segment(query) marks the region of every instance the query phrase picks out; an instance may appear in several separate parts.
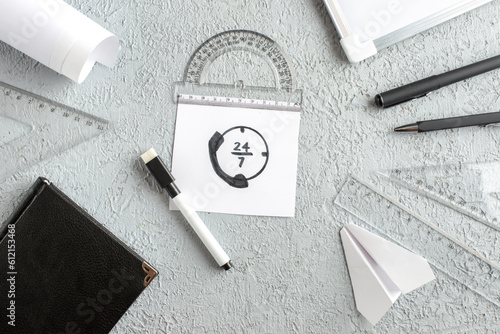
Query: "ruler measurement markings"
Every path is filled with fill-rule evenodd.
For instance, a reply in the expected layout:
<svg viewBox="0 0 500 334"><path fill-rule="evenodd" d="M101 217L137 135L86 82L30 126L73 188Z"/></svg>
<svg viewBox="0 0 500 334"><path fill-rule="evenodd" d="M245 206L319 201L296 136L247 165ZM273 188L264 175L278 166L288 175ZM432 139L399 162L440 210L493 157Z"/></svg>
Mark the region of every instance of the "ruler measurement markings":
<svg viewBox="0 0 500 334"><path fill-rule="evenodd" d="M205 96L192 95L178 94L178 103L210 105L217 105L229 107L239 107L243 106L249 108L293 111L300 111L300 104L296 103L280 101L274 101L255 99L239 98L227 97Z"/></svg>
<svg viewBox="0 0 500 334"><path fill-rule="evenodd" d="M235 30L222 33L211 38L200 46L195 52L189 62L185 74L185 82L197 83L200 84L206 66L213 62L217 57L225 53L235 50L246 50L262 56L270 62L276 71L277 81L283 91L295 91L295 84L294 75L287 59L281 51L281 48L275 42L264 35L249 31L241 30Z"/></svg>
<svg viewBox="0 0 500 334"><path fill-rule="evenodd" d="M21 136L0 145L0 164L5 166L0 172L0 182L19 171L26 169L52 156L62 152L104 132L110 127L108 121L83 112L76 109L31 93L4 83L0 81L0 116L4 116L17 122L29 125L31 130ZM0 130L7 131L0 124ZM12 159L17 157L22 159Z"/></svg>
<svg viewBox="0 0 500 334"><path fill-rule="evenodd" d="M481 209L478 203L470 202L457 194L447 194L441 188L436 189L434 185L427 184L427 182L422 178L415 177L411 174L425 173L424 167L419 169L410 171L404 170L394 170L389 173L389 178L408 187L408 188L421 194L426 195L442 204L449 205L459 212L467 215L472 218L477 220L497 230L500 230L498 223L498 217L492 215ZM455 167L456 171L448 170L444 170L445 175L440 178L458 176L463 172L464 166L459 165Z"/></svg>

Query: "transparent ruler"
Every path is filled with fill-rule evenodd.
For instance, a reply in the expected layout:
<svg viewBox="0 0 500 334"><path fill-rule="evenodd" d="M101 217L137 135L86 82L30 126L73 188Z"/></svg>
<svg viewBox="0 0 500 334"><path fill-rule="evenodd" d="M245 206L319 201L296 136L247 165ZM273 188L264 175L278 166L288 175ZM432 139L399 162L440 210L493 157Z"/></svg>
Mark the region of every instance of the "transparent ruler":
<svg viewBox="0 0 500 334"><path fill-rule="evenodd" d="M300 112L301 108L300 103L296 102L275 101L256 99L250 99L230 97L206 96L196 95L178 94L178 102L185 104L208 105L214 106L237 107L255 109L280 110L287 111L295 111Z"/></svg>
<svg viewBox="0 0 500 334"><path fill-rule="evenodd" d="M0 167L0 183L4 182L7 178L42 161L103 133L109 129L110 125L108 121L91 115L7 84L0 81Z"/></svg>
<svg viewBox="0 0 500 334"><path fill-rule="evenodd" d="M404 169L393 169L379 174L410 189L426 196L476 220L500 232L500 177L500 162L491 162L489 163L481 163L455 164L436 166L427 166Z"/></svg>
<svg viewBox="0 0 500 334"><path fill-rule="evenodd" d="M378 192L369 186L354 178L350 178L345 184L336 198L334 203L363 221L369 228L383 234L397 243L426 258L434 267L447 274L496 305L500 307L500 267L496 264L470 247L462 243L432 223L412 212L396 201Z"/></svg>

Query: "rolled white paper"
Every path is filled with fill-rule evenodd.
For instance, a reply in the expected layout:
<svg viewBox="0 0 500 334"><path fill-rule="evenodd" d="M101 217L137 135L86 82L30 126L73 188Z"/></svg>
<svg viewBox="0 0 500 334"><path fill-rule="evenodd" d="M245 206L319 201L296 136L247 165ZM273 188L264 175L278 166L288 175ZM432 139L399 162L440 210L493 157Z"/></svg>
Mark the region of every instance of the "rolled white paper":
<svg viewBox="0 0 500 334"><path fill-rule="evenodd" d="M115 63L119 47L118 38L114 35L63 1L59 0L0 0L0 40L10 45L41 63L79 83L83 82L97 61L111 68Z"/></svg>

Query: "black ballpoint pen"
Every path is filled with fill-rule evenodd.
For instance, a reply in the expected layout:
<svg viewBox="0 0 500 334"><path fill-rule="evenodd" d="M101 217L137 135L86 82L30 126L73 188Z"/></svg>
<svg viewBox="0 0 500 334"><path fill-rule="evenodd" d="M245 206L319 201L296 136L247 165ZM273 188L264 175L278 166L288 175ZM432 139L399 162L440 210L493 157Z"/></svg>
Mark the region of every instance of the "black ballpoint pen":
<svg viewBox="0 0 500 334"><path fill-rule="evenodd" d="M491 58L463 67L441 74L432 76L380 94L376 95L375 102L379 107L387 108L417 98L422 97L433 91L457 82L462 81L480 74L500 68L500 56L496 56Z"/></svg>
<svg viewBox="0 0 500 334"><path fill-rule="evenodd" d="M399 127L394 129L395 132L424 132L456 128L472 126L484 126L496 123L500 123L500 112L495 112L491 113L488 113L473 115L431 120L418 122Z"/></svg>

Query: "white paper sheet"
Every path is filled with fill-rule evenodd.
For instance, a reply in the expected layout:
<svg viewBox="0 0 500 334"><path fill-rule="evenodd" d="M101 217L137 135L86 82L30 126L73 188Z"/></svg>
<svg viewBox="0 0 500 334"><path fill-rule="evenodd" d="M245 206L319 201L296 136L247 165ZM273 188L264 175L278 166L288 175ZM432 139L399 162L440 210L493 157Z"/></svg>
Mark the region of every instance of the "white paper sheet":
<svg viewBox="0 0 500 334"><path fill-rule="evenodd" d="M294 217L295 212L295 203L300 111L283 111L187 104L179 103L178 105L172 163L172 172L181 191L187 194L195 210L235 214ZM217 137L217 133L224 138L223 145L215 152L221 169L231 177L241 174L248 178L248 186L243 188L234 187L218 175L210 158L209 142ZM171 209L176 209L171 201Z"/></svg>
<svg viewBox="0 0 500 334"><path fill-rule="evenodd" d="M10 45L43 64L79 83L83 82L91 70L96 61L109 67L113 66L117 56L119 45L117 37L61 0L17 0L13 1L3 0L0 3L0 40Z"/></svg>
<svg viewBox="0 0 500 334"><path fill-rule="evenodd" d="M374 325L382 318L401 294L405 294L435 279L433 272L428 263L424 258L411 252L353 224L349 224L342 229L340 233L354 293L357 309Z"/></svg>

